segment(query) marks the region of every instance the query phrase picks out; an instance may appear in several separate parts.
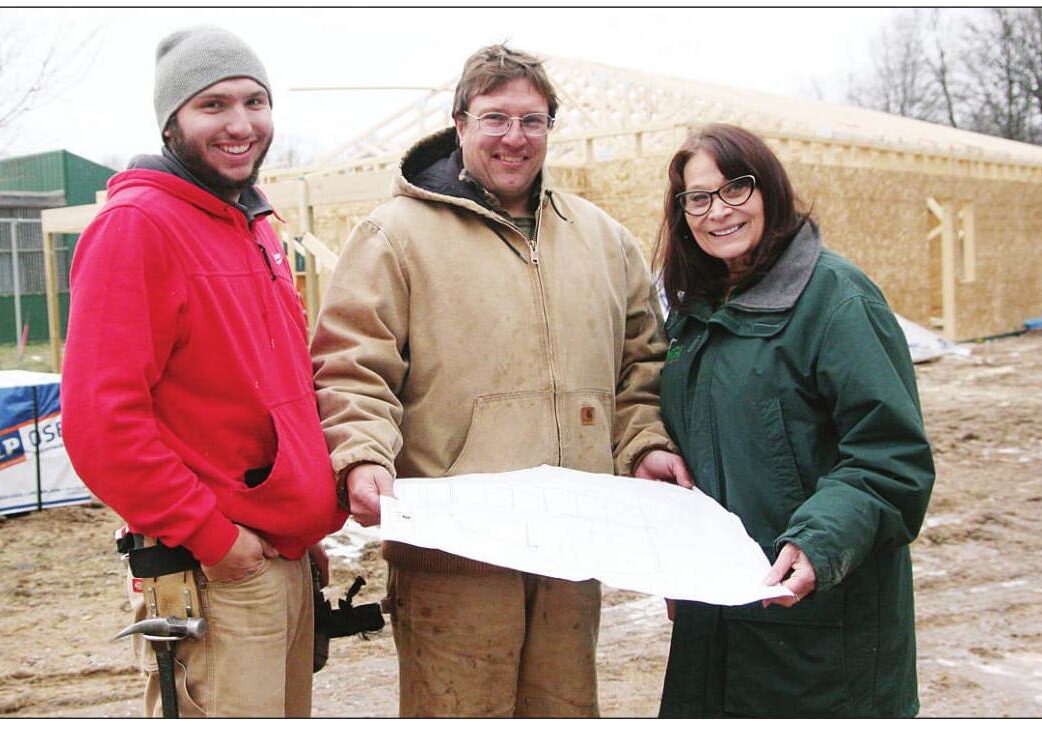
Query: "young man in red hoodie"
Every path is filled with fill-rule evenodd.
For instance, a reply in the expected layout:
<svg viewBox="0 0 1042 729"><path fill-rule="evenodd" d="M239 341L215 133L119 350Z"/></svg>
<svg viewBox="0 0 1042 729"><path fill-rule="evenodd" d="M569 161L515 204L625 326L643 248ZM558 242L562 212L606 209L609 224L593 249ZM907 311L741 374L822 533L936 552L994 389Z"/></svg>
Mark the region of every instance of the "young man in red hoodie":
<svg viewBox="0 0 1042 729"><path fill-rule="evenodd" d="M263 64L241 39L219 28L197 27L172 33L157 46L154 103L164 145L161 156L140 156L108 183L108 202L79 240L72 269L70 316L62 388L65 442L74 467L91 490L125 519L130 533L120 543L132 555L131 601L137 617L203 615L210 626L205 638L180 642L176 672L181 716L309 716L311 707L313 608L308 550L343 523L313 393L305 317L286 256L267 219L273 210L253 184L272 137L271 90ZM147 681L146 714L159 714L159 683L152 649L137 641Z"/></svg>

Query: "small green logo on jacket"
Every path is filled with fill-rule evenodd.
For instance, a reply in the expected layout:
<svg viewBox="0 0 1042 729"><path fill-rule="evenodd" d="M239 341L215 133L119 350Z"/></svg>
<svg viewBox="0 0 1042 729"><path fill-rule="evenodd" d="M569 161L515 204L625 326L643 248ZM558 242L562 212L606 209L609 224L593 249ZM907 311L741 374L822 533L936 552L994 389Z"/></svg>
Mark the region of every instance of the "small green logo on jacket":
<svg viewBox="0 0 1042 729"><path fill-rule="evenodd" d="M668 364L680 358L682 351L682 346L678 343L676 339L672 339L670 342L669 348L667 352L664 364Z"/></svg>

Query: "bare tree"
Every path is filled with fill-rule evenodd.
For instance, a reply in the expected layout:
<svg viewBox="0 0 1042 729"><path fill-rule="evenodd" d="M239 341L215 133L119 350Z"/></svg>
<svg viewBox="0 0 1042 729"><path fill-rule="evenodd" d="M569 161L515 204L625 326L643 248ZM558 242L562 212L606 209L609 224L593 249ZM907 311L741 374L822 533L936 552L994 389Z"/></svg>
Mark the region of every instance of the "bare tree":
<svg viewBox="0 0 1042 729"><path fill-rule="evenodd" d="M1034 120L1035 137L1033 141L1039 142L1042 124L1042 8L1036 7L1020 10L1020 17L1018 38L1020 43L1019 56L1017 64L1021 75L1020 84L1033 103L1032 116Z"/></svg>
<svg viewBox="0 0 1042 729"><path fill-rule="evenodd" d="M995 8L989 11L982 22L968 21L966 34L968 51L964 58L969 82L967 96L971 103L970 114L973 128L978 131L1021 141L1035 141L1038 135L1037 125L1033 119L1033 101L1029 90L1023 84L1028 75L1023 67L1023 19L1027 15L1017 9Z"/></svg>
<svg viewBox="0 0 1042 729"><path fill-rule="evenodd" d="M70 39L62 29L50 35L31 25L24 17L20 18L7 11L0 11L0 153L10 144L12 131L17 121L26 114L44 105L82 78L96 55L96 31L89 32L86 37Z"/></svg>
<svg viewBox="0 0 1042 729"><path fill-rule="evenodd" d="M956 15L951 11L910 11L897 16L878 36L874 48L874 71L868 77L852 80L848 97L853 103L897 114L1027 142L1042 143L1042 8L993 8Z"/></svg>
<svg viewBox="0 0 1042 729"><path fill-rule="evenodd" d="M927 41L929 29L921 11L915 10L896 16L890 24L879 31L874 42L873 73L867 77L853 80L847 98L854 104L908 117L936 122L942 117L943 99L939 87L935 82L936 64L927 51L930 45Z"/></svg>
<svg viewBox="0 0 1042 729"><path fill-rule="evenodd" d="M951 30L952 24L942 17L939 9L931 9L929 17L929 35L932 46L932 53L928 61L928 65L939 94L939 103L941 120L953 127L959 127L957 109L961 102L957 73L950 59L958 56L958 49L951 49L955 35Z"/></svg>

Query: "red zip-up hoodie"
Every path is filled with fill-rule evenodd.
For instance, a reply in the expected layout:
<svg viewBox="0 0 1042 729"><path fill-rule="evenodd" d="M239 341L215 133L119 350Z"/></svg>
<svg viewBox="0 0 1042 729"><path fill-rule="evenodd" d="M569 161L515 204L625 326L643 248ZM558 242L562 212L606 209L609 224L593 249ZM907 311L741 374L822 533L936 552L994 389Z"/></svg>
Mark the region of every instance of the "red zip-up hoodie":
<svg viewBox="0 0 1042 729"><path fill-rule="evenodd" d="M130 528L172 546L185 545L204 565L218 563L236 541L236 522L260 532L287 558L300 558L309 546L342 526L347 514L337 510L334 480L316 409L304 314L285 255L266 218L249 222L242 210L176 175L149 169L134 169L116 175L108 184L109 201L79 239L72 266L70 312L62 385L63 436L73 466L88 487L125 519ZM252 488L245 485L246 471L271 468L268 477Z"/></svg>

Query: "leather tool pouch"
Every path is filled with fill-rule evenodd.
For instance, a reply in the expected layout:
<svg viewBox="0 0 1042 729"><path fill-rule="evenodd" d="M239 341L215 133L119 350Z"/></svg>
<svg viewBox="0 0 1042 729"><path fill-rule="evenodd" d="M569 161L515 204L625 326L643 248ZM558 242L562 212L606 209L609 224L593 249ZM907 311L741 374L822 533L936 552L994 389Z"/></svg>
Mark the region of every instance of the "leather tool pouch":
<svg viewBox="0 0 1042 729"><path fill-rule="evenodd" d="M202 607L195 570L189 570L143 580L142 584L148 616L163 617L174 616L183 618L203 616Z"/></svg>
<svg viewBox="0 0 1042 729"><path fill-rule="evenodd" d="M198 570L189 570L152 578L140 579L141 594L135 597L144 601L144 614L139 617L205 617L201 601L203 595L197 585ZM192 656L204 655L208 648L208 640L206 636L201 640L182 641L178 645L175 660L175 673L179 685L178 700L181 716L205 716L204 712L194 703L196 699L191 697L185 673L187 664ZM150 673L158 672L158 662L154 647L136 634L133 638L135 652L144 671Z"/></svg>

